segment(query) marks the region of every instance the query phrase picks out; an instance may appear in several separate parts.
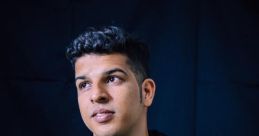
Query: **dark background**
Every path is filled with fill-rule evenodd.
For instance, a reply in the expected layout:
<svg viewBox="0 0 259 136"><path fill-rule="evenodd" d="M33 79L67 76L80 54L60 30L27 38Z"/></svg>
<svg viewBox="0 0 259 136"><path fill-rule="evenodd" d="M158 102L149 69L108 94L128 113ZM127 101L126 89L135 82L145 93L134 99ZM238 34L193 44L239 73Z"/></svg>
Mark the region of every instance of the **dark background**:
<svg viewBox="0 0 259 136"><path fill-rule="evenodd" d="M171 136L259 136L259 130L259 8L259 2L255 0L167 0L82 0L30 0L20 1L10 0L1 3L1 48L0 52L1 64L1 83L0 87L1 97L1 128L0 135L5 136L86 136L91 134L82 122L77 104L77 96L74 85L72 68L65 57L65 49L76 36L90 26L115 25L120 25L130 32L145 40L150 45L151 53L151 73L157 84L157 90L155 101L149 111L149 128L159 130Z"/></svg>

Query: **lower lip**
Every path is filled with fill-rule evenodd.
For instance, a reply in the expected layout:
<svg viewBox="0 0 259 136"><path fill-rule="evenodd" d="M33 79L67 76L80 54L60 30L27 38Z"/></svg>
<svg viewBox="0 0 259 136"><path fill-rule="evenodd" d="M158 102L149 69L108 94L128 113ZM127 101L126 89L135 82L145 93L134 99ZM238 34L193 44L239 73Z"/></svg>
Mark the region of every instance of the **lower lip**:
<svg viewBox="0 0 259 136"><path fill-rule="evenodd" d="M101 114L97 114L94 116L94 120L99 123L105 123L109 121L113 118L113 113L103 113Z"/></svg>

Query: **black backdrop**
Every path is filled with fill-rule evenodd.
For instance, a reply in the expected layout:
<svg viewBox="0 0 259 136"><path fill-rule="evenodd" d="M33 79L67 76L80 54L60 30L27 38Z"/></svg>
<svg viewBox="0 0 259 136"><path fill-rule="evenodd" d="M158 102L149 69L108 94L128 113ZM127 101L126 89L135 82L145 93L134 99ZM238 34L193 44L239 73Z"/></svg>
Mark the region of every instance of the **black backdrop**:
<svg viewBox="0 0 259 136"><path fill-rule="evenodd" d="M157 84L157 90L155 101L149 111L149 128L159 130L173 136L259 136L259 53L259 3L255 0L219 0L215 1L199 0L174 0L170 1L162 0L130 0L126 1L112 0L108 1L100 0L41 0L35 1L31 0L21 1L10 0L1 4L1 60L1 110L1 128L0 135L6 136L82 136L91 135L81 120L77 104L77 98L73 80L73 71L64 54L66 46L80 33L90 26L115 25L120 25L130 32L135 33L149 44L151 49L151 73Z"/></svg>

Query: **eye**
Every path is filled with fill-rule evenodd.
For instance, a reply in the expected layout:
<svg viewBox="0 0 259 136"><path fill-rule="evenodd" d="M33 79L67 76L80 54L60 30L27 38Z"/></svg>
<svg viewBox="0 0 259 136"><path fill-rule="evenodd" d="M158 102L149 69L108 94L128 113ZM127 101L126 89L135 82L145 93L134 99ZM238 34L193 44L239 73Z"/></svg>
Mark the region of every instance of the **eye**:
<svg viewBox="0 0 259 136"><path fill-rule="evenodd" d="M91 83L87 81L86 81L79 83L79 85L78 86L79 90L85 89L89 89L91 87Z"/></svg>
<svg viewBox="0 0 259 136"><path fill-rule="evenodd" d="M108 76L107 79L107 83L110 84L118 84L122 83L123 80L120 78L116 76Z"/></svg>

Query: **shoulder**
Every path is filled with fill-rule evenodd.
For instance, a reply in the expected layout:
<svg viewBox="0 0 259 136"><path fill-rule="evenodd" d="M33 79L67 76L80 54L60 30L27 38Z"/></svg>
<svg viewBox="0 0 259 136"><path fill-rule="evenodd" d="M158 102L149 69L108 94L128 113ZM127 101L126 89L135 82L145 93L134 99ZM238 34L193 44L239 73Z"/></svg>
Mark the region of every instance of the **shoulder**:
<svg viewBox="0 0 259 136"><path fill-rule="evenodd" d="M149 130L148 133L149 131L149 136L167 136L167 135L156 130Z"/></svg>

